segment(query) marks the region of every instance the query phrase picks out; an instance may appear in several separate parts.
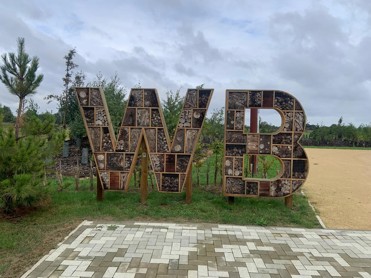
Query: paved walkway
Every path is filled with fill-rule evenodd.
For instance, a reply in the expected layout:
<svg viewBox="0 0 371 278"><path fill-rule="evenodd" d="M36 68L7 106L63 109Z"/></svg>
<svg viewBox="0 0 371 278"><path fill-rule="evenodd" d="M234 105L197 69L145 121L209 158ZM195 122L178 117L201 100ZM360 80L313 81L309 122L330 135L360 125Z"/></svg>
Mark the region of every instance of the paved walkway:
<svg viewBox="0 0 371 278"><path fill-rule="evenodd" d="M337 277L371 277L371 231L315 230L292 228L269 228L208 224L184 224L127 222L120 224L100 224L84 221L64 242L42 259L28 272L21 277Z"/></svg>

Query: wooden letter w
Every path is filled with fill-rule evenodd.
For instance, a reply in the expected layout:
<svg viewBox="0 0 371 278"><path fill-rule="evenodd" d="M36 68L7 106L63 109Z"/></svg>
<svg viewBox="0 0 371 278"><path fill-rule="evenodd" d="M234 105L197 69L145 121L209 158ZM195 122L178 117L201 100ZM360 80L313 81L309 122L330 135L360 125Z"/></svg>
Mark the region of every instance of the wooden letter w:
<svg viewBox="0 0 371 278"><path fill-rule="evenodd" d="M82 116L97 167L98 177L105 190L127 190L130 182L131 174L133 173L138 156L140 146L144 140L149 156L152 169L155 175L158 190L164 192L181 192L192 163L192 159L212 94L213 89L188 89L173 140L171 144L156 89L131 89L128 105L123 118L117 139L114 133L104 94L100 88L75 88Z"/></svg>

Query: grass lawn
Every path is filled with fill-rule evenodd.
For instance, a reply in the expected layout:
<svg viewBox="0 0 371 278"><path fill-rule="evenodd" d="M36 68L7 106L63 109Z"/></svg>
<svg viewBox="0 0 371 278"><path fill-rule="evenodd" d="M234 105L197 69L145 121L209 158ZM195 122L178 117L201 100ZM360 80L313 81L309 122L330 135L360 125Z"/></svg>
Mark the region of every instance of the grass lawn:
<svg viewBox="0 0 371 278"><path fill-rule="evenodd" d="M56 187L51 188L51 202L18 218L10 219L0 218L0 277L17 277L23 273L58 243L83 220L112 221L138 220L188 222L225 223L243 225L279 226L290 226L312 228L320 228L319 224L312 210L309 206L306 197L298 194L294 196L294 206L292 210L285 207L282 199L270 199L236 198L235 203L230 205L224 197L213 190L209 190L205 187L199 188L194 188L192 204L185 204L185 193L177 194L165 194L154 191L149 193L147 205L141 205L139 192L138 188L131 188L128 193L120 192L105 192L105 200L97 203L95 192L89 192L88 180L82 180L80 187L80 192L76 192L72 185L68 188L61 192L57 192Z"/></svg>

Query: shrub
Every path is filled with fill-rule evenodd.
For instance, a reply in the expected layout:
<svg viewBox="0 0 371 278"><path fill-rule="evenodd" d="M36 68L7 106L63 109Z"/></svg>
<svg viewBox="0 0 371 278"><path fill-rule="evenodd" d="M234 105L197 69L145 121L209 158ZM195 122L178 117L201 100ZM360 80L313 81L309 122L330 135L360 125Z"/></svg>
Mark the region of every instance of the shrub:
<svg viewBox="0 0 371 278"><path fill-rule="evenodd" d="M52 163L55 152L59 150L62 140L61 133L55 132L53 119L49 117L42 121L35 116L31 116L25 120L23 135L17 141L13 128L4 129L0 127L0 207L7 213L13 213L16 207L25 206L31 206L38 202L48 197L48 188L44 178L48 164Z"/></svg>

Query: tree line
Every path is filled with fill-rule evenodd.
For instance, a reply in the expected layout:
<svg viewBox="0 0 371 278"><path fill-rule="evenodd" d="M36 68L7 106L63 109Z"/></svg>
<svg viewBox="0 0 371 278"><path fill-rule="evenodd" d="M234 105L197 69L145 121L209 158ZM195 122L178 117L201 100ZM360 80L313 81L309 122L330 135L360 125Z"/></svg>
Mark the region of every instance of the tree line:
<svg viewBox="0 0 371 278"><path fill-rule="evenodd" d="M371 125L367 125L363 124L357 127L351 123L347 125L343 124L342 118L340 118L338 123L328 126L310 125L307 129L306 135L301 141L302 144L308 146L324 146L347 147L371 147Z"/></svg>

